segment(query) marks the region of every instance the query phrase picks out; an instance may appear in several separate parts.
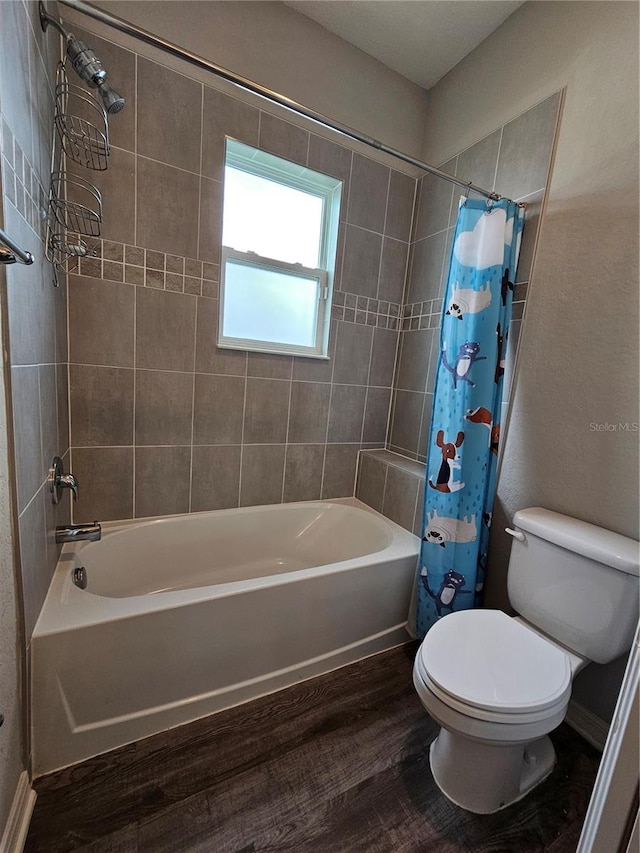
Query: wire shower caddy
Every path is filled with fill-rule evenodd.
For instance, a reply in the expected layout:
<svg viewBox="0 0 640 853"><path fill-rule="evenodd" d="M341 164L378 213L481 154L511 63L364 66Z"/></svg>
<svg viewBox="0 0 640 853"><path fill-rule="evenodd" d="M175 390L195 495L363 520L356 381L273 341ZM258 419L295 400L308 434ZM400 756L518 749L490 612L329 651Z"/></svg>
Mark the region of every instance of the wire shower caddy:
<svg viewBox="0 0 640 853"><path fill-rule="evenodd" d="M64 62L59 62L56 75L54 123L51 168L51 181L48 203L46 234L46 256L54 267L54 285L58 287L57 272L68 273L76 267L79 259L92 253L83 237L98 238L101 232L102 214L102 197L98 188L84 177L69 169L69 164L76 164L93 171L107 170L110 150L107 115L101 104L91 93L68 82Z"/></svg>

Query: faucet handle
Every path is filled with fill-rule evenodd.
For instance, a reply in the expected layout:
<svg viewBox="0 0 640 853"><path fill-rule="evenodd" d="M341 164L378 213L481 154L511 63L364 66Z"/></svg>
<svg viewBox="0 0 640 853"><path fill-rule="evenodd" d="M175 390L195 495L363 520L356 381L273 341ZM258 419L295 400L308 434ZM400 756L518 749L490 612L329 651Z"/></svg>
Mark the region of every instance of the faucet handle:
<svg viewBox="0 0 640 853"><path fill-rule="evenodd" d="M77 479L73 474L69 473L65 474L61 457L57 456L53 459L49 474L50 491L53 503L58 504L60 500L62 489L67 488L71 490L76 502L79 498L79 488Z"/></svg>

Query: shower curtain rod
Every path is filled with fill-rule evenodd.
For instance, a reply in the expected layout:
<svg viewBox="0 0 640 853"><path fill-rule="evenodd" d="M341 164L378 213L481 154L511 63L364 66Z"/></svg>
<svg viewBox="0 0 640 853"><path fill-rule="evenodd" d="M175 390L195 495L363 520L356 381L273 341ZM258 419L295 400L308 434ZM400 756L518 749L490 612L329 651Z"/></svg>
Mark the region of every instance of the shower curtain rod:
<svg viewBox="0 0 640 853"><path fill-rule="evenodd" d="M289 98L228 70L118 17L99 9L83 0L57 0L63 5L76 10L123 33L170 54L233 84L314 122L411 165L421 170L462 187L468 192L472 191L496 201L506 197L460 179L400 151L390 147L379 141L341 124L328 117L316 112Z"/></svg>

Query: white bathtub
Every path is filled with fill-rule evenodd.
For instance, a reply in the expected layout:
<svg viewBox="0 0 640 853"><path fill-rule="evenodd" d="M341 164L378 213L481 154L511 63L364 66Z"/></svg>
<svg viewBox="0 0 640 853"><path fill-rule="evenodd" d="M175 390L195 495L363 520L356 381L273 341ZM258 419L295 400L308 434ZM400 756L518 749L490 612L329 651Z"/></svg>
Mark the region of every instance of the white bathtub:
<svg viewBox="0 0 640 853"><path fill-rule="evenodd" d="M420 540L354 499L236 509L140 521L105 523L101 542L65 545L32 640L32 738L34 775L44 774L122 745L265 694L407 641L405 622ZM88 583L85 591L72 584L72 570L84 565Z"/></svg>

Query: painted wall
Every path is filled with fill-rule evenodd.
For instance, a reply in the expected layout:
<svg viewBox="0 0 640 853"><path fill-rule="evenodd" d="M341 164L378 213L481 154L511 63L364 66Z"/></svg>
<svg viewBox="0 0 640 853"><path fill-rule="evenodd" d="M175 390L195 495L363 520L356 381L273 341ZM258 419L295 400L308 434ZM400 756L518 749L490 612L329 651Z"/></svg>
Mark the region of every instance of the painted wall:
<svg viewBox="0 0 640 853"><path fill-rule="evenodd" d="M20 668L28 679L29 640L60 551L53 540L53 528L69 518L68 500L54 510L49 497L47 483L49 465L54 454L63 455L68 449L66 374L66 288L54 289L51 268L44 258L44 231L41 216L47 197L53 117L53 80L59 40L52 34L45 36L40 29L36 2L11 1L0 4L0 138L3 227L18 244L35 254L35 263L28 267L18 263L5 268L2 298L5 379L0 424L1 471L0 498L3 510L10 504L17 514L18 542L13 537L9 512L1 512L0 541L0 596L2 712L6 718L0 734L0 825L5 821L20 769L24 768L27 747L23 740L28 717L16 676ZM8 438L4 410L5 403L13 428L13 447ZM20 559L13 567L13 555Z"/></svg>
<svg viewBox="0 0 640 853"><path fill-rule="evenodd" d="M525 107L565 85L566 95L554 168L542 223L524 323L521 331L518 376L499 485L494 527L497 532L517 508L539 505L583 519L632 537L638 537L638 433L601 426L638 421L638 5L624 2L528 2L430 91L423 156L437 163L445 160L461 146L488 132ZM622 661L605 668L590 667L575 683L574 697L606 720L610 717L620 681ZM506 605L507 537L494 536L487 602Z"/></svg>
<svg viewBox="0 0 640 853"><path fill-rule="evenodd" d="M424 119L425 91L303 15L280 2L169 2L155 3L118 1L95 4L113 13L239 74L281 93L345 125L372 136L402 151L419 157Z"/></svg>

